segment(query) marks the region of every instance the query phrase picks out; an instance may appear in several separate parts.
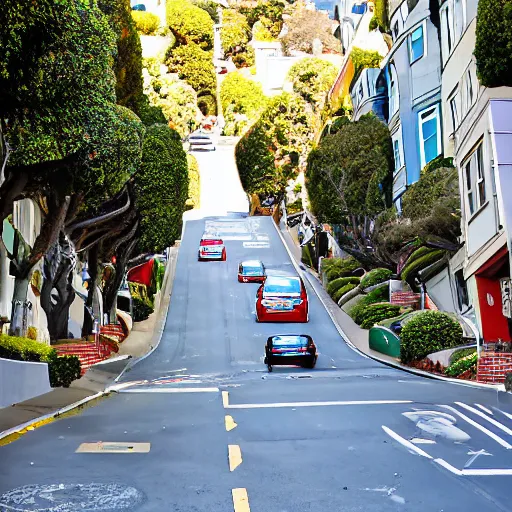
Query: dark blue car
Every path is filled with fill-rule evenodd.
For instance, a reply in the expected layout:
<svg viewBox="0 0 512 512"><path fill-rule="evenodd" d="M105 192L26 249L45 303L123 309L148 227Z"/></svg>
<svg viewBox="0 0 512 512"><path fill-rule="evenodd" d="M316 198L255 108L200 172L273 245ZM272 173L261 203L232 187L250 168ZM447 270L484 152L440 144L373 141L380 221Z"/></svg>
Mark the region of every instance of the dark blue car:
<svg viewBox="0 0 512 512"><path fill-rule="evenodd" d="M268 371L271 372L274 365L290 365L301 366L307 368L314 368L318 357L316 345L310 335L299 335L293 334L291 335L278 335L269 337L265 346L265 363L268 367Z"/></svg>

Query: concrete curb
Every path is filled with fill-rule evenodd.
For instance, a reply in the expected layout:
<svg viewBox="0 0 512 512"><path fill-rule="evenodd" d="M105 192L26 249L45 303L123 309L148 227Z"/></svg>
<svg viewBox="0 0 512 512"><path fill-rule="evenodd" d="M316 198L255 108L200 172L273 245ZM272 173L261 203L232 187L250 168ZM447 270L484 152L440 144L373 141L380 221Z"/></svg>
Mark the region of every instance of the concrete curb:
<svg viewBox="0 0 512 512"><path fill-rule="evenodd" d="M298 265L285 240L280 228L273 222L274 225L297 272L302 276L306 275L308 280L320 301L329 315L334 325L345 342L348 346L362 356L376 361L387 366L421 377L430 379L443 381L452 384L468 387L499 391L505 391L504 385L498 385L479 383L445 377L405 366L399 363L395 363L377 357L372 354L367 354L352 343L339 324L336 319L332 314L328 305L317 291L311 280L313 278L319 281L310 269L303 271ZM320 282L316 283L321 286Z"/></svg>

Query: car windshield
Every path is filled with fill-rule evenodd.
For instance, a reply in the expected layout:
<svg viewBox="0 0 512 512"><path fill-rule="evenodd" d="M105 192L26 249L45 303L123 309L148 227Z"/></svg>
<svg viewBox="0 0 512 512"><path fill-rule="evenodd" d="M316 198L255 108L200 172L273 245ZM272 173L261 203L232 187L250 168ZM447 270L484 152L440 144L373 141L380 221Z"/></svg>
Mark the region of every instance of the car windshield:
<svg viewBox="0 0 512 512"><path fill-rule="evenodd" d="M296 335L287 335L283 336L273 336L272 341L273 346L308 346L308 339L306 336Z"/></svg>
<svg viewBox="0 0 512 512"><path fill-rule="evenodd" d="M244 265L242 269L242 273L243 275L252 276L260 275L263 273L262 268L263 267L254 265L248 266Z"/></svg>
<svg viewBox="0 0 512 512"><path fill-rule="evenodd" d="M266 294L300 294L301 290L300 283L298 278L274 277L272 278L268 278L264 286L263 292Z"/></svg>

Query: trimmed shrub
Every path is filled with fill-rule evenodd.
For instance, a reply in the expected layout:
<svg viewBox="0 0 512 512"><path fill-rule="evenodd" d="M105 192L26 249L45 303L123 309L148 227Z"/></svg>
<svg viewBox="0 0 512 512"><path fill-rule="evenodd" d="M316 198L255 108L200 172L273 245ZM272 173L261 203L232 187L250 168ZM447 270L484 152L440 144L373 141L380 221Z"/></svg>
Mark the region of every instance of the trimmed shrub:
<svg viewBox="0 0 512 512"><path fill-rule="evenodd" d="M233 62L238 69L242 68L251 67L255 65L255 54L253 46L248 46L243 50L235 54L232 58ZM256 73L251 73L254 74Z"/></svg>
<svg viewBox="0 0 512 512"><path fill-rule="evenodd" d="M133 321L138 322L146 320L149 316L154 311L153 307L148 304L148 302L139 297L133 297Z"/></svg>
<svg viewBox="0 0 512 512"><path fill-rule="evenodd" d="M207 12L186 0L167 0L167 22L179 45L187 45L191 43L199 45L202 49L209 50L213 48L213 20Z"/></svg>
<svg viewBox="0 0 512 512"><path fill-rule="evenodd" d="M357 285L360 281L360 277L342 277L334 280L330 282L327 286L327 290L328 294L332 297L338 289L348 284L352 284Z"/></svg>
<svg viewBox="0 0 512 512"><path fill-rule="evenodd" d="M364 68L379 68L382 57L377 51L365 50L354 46L350 54L350 58L354 66L354 75L352 79L351 84L352 85L356 82Z"/></svg>
<svg viewBox="0 0 512 512"><path fill-rule="evenodd" d="M223 50L226 54L230 54L239 47L245 47L250 38L250 28L244 15L235 9L225 9L223 12L223 18L221 30L221 45Z"/></svg>
<svg viewBox="0 0 512 512"><path fill-rule="evenodd" d="M73 381L79 379L81 376L81 364L79 358L76 356L69 356L53 357L49 365L49 378L51 387L63 387L68 388Z"/></svg>
<svg viewBox="0 0 512 512"><path fill-rule="evenodd" d="M211 18L214 23L219 23L219 18L217 10L218 10L219 4L211 0L191 0L192 4L206 11Z"/></svg>
<svg viewBox="0 0 512 512"><path fill-rule="evenodd" d="M471 348L461 349L454 352L452 354L450 358L450 365L451 365L460 360L476 353L477 353L477 351L476 346L475 348Z"/></svg>
<svg viewBox="0 0 512 512"><path fill-rule="evenodd" d="M446 251L439 249L428 253L416 259L411 263L406 265L401 272L401 279L410 283L412 281L419 271L427 267L435 262L439 260L445 255Z"/></svg>
<svg viewBox="0 0 512 512"><path fill-rule="evenodd" d="M478 4L476 30L476 42L474 52L476 59L478 77L482 85L487 87L512 86L512 2L505 0L479 0Z"/></svg>
<svg viewBox="0 0 512 512"><path fill-rule="evenodd" d="M351 257L349 258L332 258L330 262L322 265L327 265L327 267L323 266L321 269L325 271L326 277L328 282L343 277L349 277L353 271L360 267L360 263L356 260ZM328 260L324 259L323 262Z"/></svg>
<svg viewBox="0 0 512 512"><path fill-rule="evenodd" d="M347 293L357 287L357 284L346 284L337 290L332 297L335 302L337 302Z"/></svg>
<svg viewBox="0 0 512 512"><path fill-rule="evenodd" d="M472 368L476 368L478 357L477 352L466 356L450 364L450 366L445 369L445 374L452 377L456 377L467 371Z"/></svg>
<svg viewBox="0 0 512 512"><path fill-rule="evenodd" d="M378 28L379 28L379 22L377 17L375 16L373 16L369 24L369 30L372 31Z"/></svg>
<svg viewBox="0 0 512 512"><path fill-rule="evenodd" d="M364 289L386 281L390 278L393 273L391 270L384 268L378 268L372 270L365 275L361 280L361 288Z"/></svg>
<svg viewBox="0 0 512 512"><path fill-rule="evenodd" d="M217 116L217 102L215 96L211 94L206 94L198 97L197 103L199 109L204 116Z"/></svg>
<svg viewBox="0 0 512 512"><path fill-rule="evenodd" d="M150 104L147 95L144 93L139 104L139 116L142 122L146 126L150 126L154 124L163 124L168 122L162 110L162 107Z"/></svg>
<svg viewBox="0 0 512 512"><path fill-rule="evenodd" d="M436 311L426 311L414 316L404 326L401 333L400 359L402 363L407 364L413 361L421 360L431 353L461 345L463 332L461 326L448 315L444 313Z"/></svg>
<svg viewBox="0 0 512 512"><path fill-rule="evenodd" d="M406 262L406 264L409 264L415 261L421 257L432 252L437 249L434 249L426 246L422 246L411 253Z"/></svg>
<svg viewBox="0 0 512 512"><path fill-rule="evenodd" d="M160 25L160 18L156 15L152 13L148 12L140 11L132 11L131 14L134 20L137 31L145 35L153 35L158 29Z"/></svg>
<svg viewBox="0 0 512 512"><path fill-rule="evenodd" d="M271 31L272 25L272 21L267 18L263 17L253 24L252 30L253 40L261 42L271 42L276 40Z"/></svg>
<svg viewBox="0 0 512 512"><path fill-rule="evenodd" d="M360 313L361 323L361 327L365 329L369 329L375 325L378 322L385 319L390 318L396 317L399 313L401 309L399 305L395 305L387 303L385 304L374 304L366 306Z"/></svg>
<svg viewBox="0 0 512 512"><path fill-rule="evenodd" d="M384 287L373 290L364 296L362 298L350 311L350 316L357 324L361 324L363 320L361 316L365 308L369 305L382 302L387 302L389 299L388 289Z"/></svg>
<svg viewBox="0 0 512 512"><path fill-rule="evenodd" d="M170 73L177 73L180 79L185 80L199 95L206 94L215 94L216 88L216 78L215 71L212 59L212 52L203 50L200 46L194 43L188 44L172 49L166 62Z"/></svg>
<svg viewBox="0 0 512 512"><path fill-rule="evenodd" d="M248 23L252 28L254 37L255 25L261 20L265 20L265 25L273 38L277 38L281 31L283 22L283 13L286 3L280 0L260 0L256 6L242 3L238 9L246 16Z"/></svg>
<svg viewBox="0 0 512 512"><path fill-rule="evenodd" d="M188 165L189 187L188 193L187 206L191 208L200 208L200 176L198 163L196 158L188 152L187 157Z"/></svg>
<svg viewBox="0 0 512 512"><path fill-rule="evenodd" d="M327 91L330 89L338 73L338 68L333 64L327 61L317 58L306 58L299 61L292 66L288 72L287 78L293 85L293 91L300 95L309 103L314 104L317 108L322 108L324 104Z"/></svg>

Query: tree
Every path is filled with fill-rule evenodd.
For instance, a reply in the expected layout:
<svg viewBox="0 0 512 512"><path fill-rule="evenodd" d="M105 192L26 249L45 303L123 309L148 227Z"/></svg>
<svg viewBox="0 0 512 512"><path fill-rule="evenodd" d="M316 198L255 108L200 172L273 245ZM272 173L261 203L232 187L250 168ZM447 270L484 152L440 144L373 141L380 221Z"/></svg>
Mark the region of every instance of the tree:
<svg viewBox="0 0 512 512"><path fill-rule="evenodd" d="M312 53L314 39L319 39L323 45L324 52L340 53L341 49L340 42L332 35L332 23L327 14L302 8L294 11L291 18L287 22L288 31L281 41L285 53L289 54L291 50L302 51L308 53Z"/></svg>
<svg viewBox="0 0 512 512"><path fill-rule="evenodd" d="M180 46L172 50L167 61L170 73L177 73L180 79L184 80L199 94L215 94L216 86L216 78L212 58L212 52L203 50L200 46L194 43L189 43L188 45Z"/></svg>
<svg viewBox="0 0 512 512"><path fill-rule="evenodd" d="M265 108L267 101L260 84L244 76L240 73L235 71L226 75L221 86L220 97L223 110L227 109L229 105L233 105L235 112L246 114L251 118L256 118Z"/></svg>
<svg viewBox="0 0 512 512"><path fill-rule="evenodd" d="M371 113L352 123L345 123L339 132L324 137L317 148L309 154L306 174L306 185L313 213L322 221L345 225L344 235L340 241L343 248L364 264L370 266L387 266L374 253L372 242L374 220L391 204L392 162L391 140L388 128Z"/></svg>
<svg viewBox="0 0 512 512"><path fill-rule="evenodd" d="M110 26L116 37L117 53L113 67L116 79L116 92L117 102L121 105L126 106L138 114L140 110L140 102L142 98L142 52L140 40L131 12L130 0L98 0L98 6L108 18Z"/></svg>
<svg viewBox="0 0 512 512"><path fill-rule="evenodd" d="M314 128L314 118L311 107L307 105L299 95L285 93L270 100L268 106L259 119L248 131L236 146L235 155L238 169L243 188L247 193L282 197L289 180L296 176L297 171L311 147Z"/></svg>
<svg viewBox="0 0 512 512"><path fill-rule="evenodd" d="M506 0L479 0L478 5L476 32L476 40L474 52L476 58L478 78L485 87L512 86L512 3Z"/></svg>
<svg viewBox="0 0 512 512"><path fill-rule="evenodd" d="M177 41L181 45L186 45L192 43L196 44L207 51L213 48L213 21L207 12L191 3L187 0L169 0L167 3L167 22Z"/></svg>
<svg viewBox="0 0 512 512"><path fill-rule="evenodd" d="M237 47L242 48L246 46L250 37L250 28L244 15L234 9L225 9L223 12L223 21L221 31L221 43L223 51L228 55L236 51Z"/></svg>
<svg viewBox="0 0 512 512"><path fill-rule="evenodd" d="M246 16L249 26L253 28L256 23L264 18L267 20L264 24L268 30L269 34L273 39L277 38L281 31L283 23L283 13L286 6L286 2L278 0L269 0L267 1L259 1L256 6L243 6L239 8L240 12Z"/></svg>
<svg viewBox="0 0 512 512"><path fill-rule="evenodd" d="M141 234L138 248L139 252L158 252L171 245L180 237L181 231L182 216L188 196L188 166L186 154L183 149L179 135L173 130L164 125L154 125L147 129L142 152L142 162L140 170L136 177L137 209L141 217Z"/></svg>
<svg viewBox="0 0 512 512"><path fill-rule="evenodd" d="M325 102L325 98L326 94L331 87L337 75L338 71L335 65L327 61L316 58L306 58L299 61L292 66L288 72L287 79L292 82L294 92L301 95L305 101L312 104L317 108L322 108Z"/></svg>

